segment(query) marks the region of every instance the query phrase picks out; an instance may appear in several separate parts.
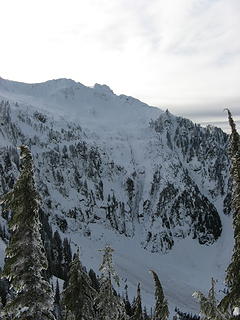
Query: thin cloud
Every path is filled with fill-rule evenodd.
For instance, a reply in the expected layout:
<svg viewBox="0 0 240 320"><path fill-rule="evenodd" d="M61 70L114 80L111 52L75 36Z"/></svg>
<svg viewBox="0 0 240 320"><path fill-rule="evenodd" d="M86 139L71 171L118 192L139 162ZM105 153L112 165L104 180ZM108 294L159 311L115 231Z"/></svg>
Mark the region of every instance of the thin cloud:
<svg viewBox="0 0 240 320"><path fill-rule="evenodd" d="M5 49L0 51L0 68L2 77L29 82L37 82L53 78L62 77L72 78L87 85L92 85L96 82L108 84L117 93L123 93L134 96L150 104L160 106L173 105L177 112L188 108L190 113L194 112L194 106L200 106L205 113L210 108L217 110L217 106L228 105L232 100L239 107L240 59L240 40L239 36L240 24L240 0L151 0L101 0L72 0L50 1L44 0L36 4L28 0L16 1L10 0L3 3L1 10L2 16L0 23L1 43L5 43ZM14 2L15 10L11 10Z"/></svg>

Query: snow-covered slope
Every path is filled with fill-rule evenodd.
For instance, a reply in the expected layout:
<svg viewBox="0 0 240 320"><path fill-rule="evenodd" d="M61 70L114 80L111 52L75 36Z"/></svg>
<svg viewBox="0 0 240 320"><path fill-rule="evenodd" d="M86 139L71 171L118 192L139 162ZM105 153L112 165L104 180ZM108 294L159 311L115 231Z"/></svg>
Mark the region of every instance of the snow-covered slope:
<svg viewBox="0 0 240 320"><path fill-rule="evenodd" d="M212 127L202 128L190 121L149 106L131 97L115 95L108 86L96 84L92 89L68 79L54 80L38 84L25 84L0 79L0 151L2 155L0 162L1 183L0 194L11 188L18 174L19 164L17 146L23 143L30 146L35 162L37 183L43 199L43 210L48 214L52 225L72 240L72 244L80 245L84 265L97 267L100 258L96 250L109 243L114 247L117 266L122 278L127 278L131 291L135 290L136 282L141 281L146 303L150 304L153 292L153 285L147 270L153 269L158 272L173 310L176 305L185 311L193 311L198 308L190 296L196 288L206 290L211 276L217 277L222 281L224 277L224 270L230 259L232 243L231 220L229 216L229 161L227 155L228 136L219 129Z"/></svg>

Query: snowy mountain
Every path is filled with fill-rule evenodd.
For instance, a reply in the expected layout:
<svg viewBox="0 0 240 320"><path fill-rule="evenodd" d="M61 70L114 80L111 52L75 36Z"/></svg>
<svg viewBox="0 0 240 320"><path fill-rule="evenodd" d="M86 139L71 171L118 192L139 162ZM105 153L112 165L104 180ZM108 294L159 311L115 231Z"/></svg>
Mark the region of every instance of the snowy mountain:
<svg viewBox="0 0 240 320"><path fill-rule="evenodd" d="M213 276L219 278L221 288L225 270L231 255L232 242L231 219L229 210L231 181L229 179L229 161L227 153L228 137L222 130L214 127L203 128L186 119L174 116L168 111L164 112L125 95L116 96L108 86L96 84L92 89L68 79L59 79L37 84L26 84L0 79L0 171L1 175L0 194L4 193L11 189L19 172L18 145L25 144L31 148L35 162L37 184L42 197L42 209L49 216L49 220L54 229L58 229L64 237L71 239L72 247L80 245L83 264L96 270L100 260L100 256L97 250L109 242L115 250L115 257L117 268L122 278L127 280L131 292L135 291L137 282L141 282L146 305L152 304L153 286L148 270L153 269L160 275L172 311L176 305L184 311L195 312L199 308L190 295L195 289L206 291L210 284L209 280ZM4 233L5 220L1 218L0 235Z"/></svg>

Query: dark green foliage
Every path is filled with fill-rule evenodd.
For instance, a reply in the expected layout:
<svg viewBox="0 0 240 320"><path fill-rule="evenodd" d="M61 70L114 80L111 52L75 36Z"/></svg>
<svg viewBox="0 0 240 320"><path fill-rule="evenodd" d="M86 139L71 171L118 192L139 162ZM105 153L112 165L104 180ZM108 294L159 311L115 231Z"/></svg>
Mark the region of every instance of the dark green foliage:
<svg viewBox="0 0 240 320"><path fill-rule="evenodd" d="M64 238L63 242L58 231L55 231L53 236L51 240L50 238L51 244L51 256L50 261L51 271L51 275L55 275L57 277L66 281L67 279L67 275L69 271L69 267L72 260L72 256L70 244L68 238Z"/></svg>
<svg viewBox="0 0 240 320"><path fill-rule="evenodd" d="M133 312L131 304L129 300L128 299L124 299L124 303L125 307L126 315L130 317L133 315Z"/></svg>
<svg viewBox="0 0 240 320"><path fill-rule="evenodd" d="M4 241L6 241L8 238L8 236L6 232L5 226L2 226L0 223L0 238Z"/></svg>
<svg viewBox="0 0 240 320"><path fill-rule="evenodd" d="M56 285L54 297L54 313L56 317L57 320L61 320L62 318L62 312L61 303L60 294L59 283L57 279Z"/></svg>
<svg viewBox="0 0 240 320"><path fill-rule="evenodd" d="M47 257L48 263L48 267L47 276L48 278L53 275L63 280L67 280L67 274L69 270L69 266L72 260L72 256L70 244L69 240L64 237L63 242L58 231L57 230L53 233L46 214L40 209L39 212L40 216L40 220L42 223L42 227L41 234L43 241Z"/></svg>
<svg viewBox="0 0 240 320"><path fill-rule="evenodd" d="M118 222L116 217L116 213L118 206L118 201L117 203L116 198L114 194L114 192L112 196L109 193L108 197L108 201L106 209L106 218L109 220L112 227L117 230L119 229L118 226Z"/></svg>
<svg viewBox="0 0 240 320"><path fill-rule="evenodd" d="M164 320L168 319L169 313L167 300L165 299L163 291L162 286L158 277L156 273L152 270L150 270L153 276L154 281L155 285L155 305L154 316L154 320Z"/></svg>
<svg viewBox="0 0 240 320"><path fill-rule="evenodd" d="M218 303L215 296L215 281L212 279L212 285L207 298L199 290L192 295L199 300L201 312L205 319L223 320L230 319L239 319L239 314L237 317L233 316L233 312L236 307L239 308L240 304L240 274L239 270L240 260L240 188L240 138L238 133L230 111L227 108L229 123L231 128L230 151L231 160L232 164L231 169L231 175L233 182L233 188L232 199L227 199L227 204L232 203L233 215L234 238L235 240L234 249L231 262L227 269L226 282L228 286L228 294L223 298L219 304Z"/></svg>
<svg viewBox="0 0 240 320"><path fill-rule="evenodd" d="M0 306L2 305L4 307L6 303L7 299L7 295L9 290L9 285L8 281L7 281L4 279L0 279ZM0 268L0 275L2 271Z"/></svg>
<svg viewBox="0 0 240 320"><path fill-rule="evenodd" d="M172 183L168 183L166 187L157 194L158 189L159 187L157 182L152 184L152 200L146 200L143 204L143 215L151 215L152 222L159 221L162 227L161 233L157 231L149 232L146 239L146 247L150 248L152 252L158 252L160 248L161 252L166 252L173 248L175 237L184 238L191 235L193 239L197 239L200 244L212 244L220 237L222 230L222 224L217 210L207 197L202 195L197 185L191 179L186 171L183 180L186 186L184 191L177 188ZM160 177L156 171L154 175L155 181L159 181ZM183 229L183 216L187 218L187 221ZM155 211L155 212L152 211L153 203L156 203ZM157 196L158 198L157 203L156 201ZM187 225L188 230L185 229Z"/></svg>
<svg viewBox="0 0 240 320"><path fill-rule="evenodd" d="M100 266L99 270L102 274L102 278L105 279L109 279L112 284L112 279L114 279L114 280L119 287L119 277L115 270L113 266L112 256L112 252L114 252L114 250L108 245L102 250L98 250L103 252L103 260L101 265Z"/></svg>
<svg viewBox="0 0 240 320"><path fill-rule="evenodd" d="M90 178L96 181L98 177L99 179L102 169L101 170L102 162L100 154L97 148L95 147L91 147L88 154L87 163L87 174L88 178Z"/></svg>
<svg viewBox="0 0 240 320"><path fill-rule="evenodd" d="M126 314L130 317L133 315L133 310L131 304L129 300L128 293L128 286L126 283L125 288L125 293L124 302Z"/></svg>
<svg viewBox="0 0 240 320"><path fill-rule="evenodd" d="M137 291L137 295L133 304L132 310L133 308L133 314L131 318L129 319L134 320L143 320L143 316L142 307L141 299L140 284L138 284Z"/></svg>
<svg viewBox="0 0 240 320"><path fill-rule="evenodd" d="M225 313L222 309L220 305L218 305L218 302L215 296L215 282L212 278L212 283L207 298L202 292L198 291L194 292L193 296L199 301L200 305L200 310L201 314L204 319L215 320L222 320L231 319L231 317L229 313L225 311Z"/></svg>
<svg viewBox="0 0 240 320"><path fill-rule="evenodd" d="M72 260L72 253L70 243L68 239L66 238L64 238L63 243L63 279L66 279L70 268L70 264Z"/></svg>
<svg viewBox="0 0 240 320"><path fill-rule="evenodd" d="M101 277L100 286L100 290L95 300L95 307L97 314L97 319L102 320L123 320L127 319L127 317L124 304L120 297L116 295L113 289L112 284L110 279L102 278Z"/></svg>
<svg viewBox="0 0 240 320"><path fill-rule="evenodd" d="M95 272L93 271L95 270L91 269L89 271L89 275L91 282L91 286L98 292L99 292L100 286L100 284Z"/></svg>
<svg viewBox="0 0 240 320"><path fill-rule="evenodd" d="M96 295L96 291L91 287L91 283L90 279L88 275L84 270L82 265L79 259L79 252L74 257L73 261L70 265L70 269L68 277L68 284L63 293L63 304L66 310L65 311L66 315L66 319L82 320L86 319L87 320L95 319L95 314L93 306L93 302Z"/></svg>
<svg viewBox="0 0 240 320"><path fill-rule="evenodd" d="M57 280L56 287L54 298L54 302L57 304L61 303L60 302L60 292L59 287L59 283Z"/></svg>
<svg viewBox="0 0 240 320"><path fill-rule="evenodd" d="M43 274L46 274L46 277L49 278L53 275L52 256L52 229L49 223L48 218L48 217L42 209L40 207L39 212L40 221L42 225L41 232L41 236L45 250L48 263L48 270Z"/></svg>
<svg viewBox="0 0 240 320"><path fill-rule="evenodd" d="M215 128L210 126L205 129L189 120L180 117L174 118L169 111L161 114L159 118L150 122L150 127L155 130L160 139L166 134L166 140L169 148L177 151L179 149L187 163L191 162L195 156L204 167L208 160L212 160L212 163L209 168L208 174L210 180L214 179L217 183L218 191L221 195L224 195L224 178L227 159L226 149L228 141L228 135L218 128ZM198 171L197 167L194 171Z"/></svg>
<svg viewBox="0 0 240 320"><path fill-rule="evenodd" d="M100 281L100 290L95 300L95 307L97 314L97 320L123 320L127 319L127 317L124 304L120 297L116 295L112 286L112 278L119 286L119 278L116 272L113 267L112 258L112 252L114 251L110 246L106 246L103 250L99 250L104 252L103 255L103 260L101 265L99 269L102 274Z"/></svg>
<svg viewBox="0 0 240 320"><path fill-rule="evenodd" d="M62 270L63 250L62 241L58 231L55 231L53 236L52 243L52 271L54 275L60 278L62 278L63 275Z"/></svg>
<svg viewBox="0 0 240 320"><path fill-rule="evenodd" d="M239 269L240 263L240 138L238 133L230 111L228 110L228 115L229 123L231 127L230 149L231 163L232 161L231 170L231 174L233 181L233 189L232 200L233 216L234 238L235 239L234 250L231 262L227 269L226 283L227 283L229 289L229 293L225 296L221 302L220 306L226 310L232 309L233 307L240 306L240 273Z"/></svg>
<svg viewBox="0 0 240 320"><path fill-rule="evenodd" d="M48 282L43 278L43 274L47 269L48 266L45 252L42 241L40 232L39 207L40 198L35 186L33 171L32 156L30 150L25 146L20 146L21 168L20 175L12 191L3 196L1 202L13 212L12 217L9 223L9 227L11 234L11 238L8 246L6 250L6 261L3 274L10 282L12 294L6 305L3 315L10 318L15 317L21 320L37 320L54 319L52 312L53 303L52 291Z"/></svg>

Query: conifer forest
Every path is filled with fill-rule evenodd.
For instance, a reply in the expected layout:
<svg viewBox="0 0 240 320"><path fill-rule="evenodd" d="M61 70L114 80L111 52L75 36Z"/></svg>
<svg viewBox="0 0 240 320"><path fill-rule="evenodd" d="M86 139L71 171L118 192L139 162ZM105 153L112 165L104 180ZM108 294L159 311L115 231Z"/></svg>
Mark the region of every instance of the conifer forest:
<svg viewBox="0 0 240 320"><path fill-rule="evenodd" d="M67 89L61 90L62 79L36 88L16 87L14 93L24 90L33 92L38 97L42 90L60 90L54 98L60 106L63 100L71 105L79 94L89 101L99 101L99 109L81 110L90 125L79 124L75 119L67 120L60 114L64 109L53 115L48 111L20 102L2 100L0 104L0 161L0 202L1 206L0 233L2 258L0 288L0 319L5 320L214 320L231 320L240 318L240 137L230 109L225 110L231 131L230 135L215 127L204 128L186 119L174 116L168 110L159 112L130 97L114 95L108 87L86 88L78 84L73 84ZM179 251L184 258L184 244L191 246L204 258L205 250L214 251L227 231L232 232L232 246L225 261L226 270L221 266L224 279L217 279L215 272L211 277L211 270L202 270L202 286L191 271L180 267L182 260L173 255ZM231 221L230 229L225 230L225 221ZM102 104L107 111L107 115L101 115ZM116 116L122 124L116 129ZM129 103L131 107L132 120L128 113ZM106 129L106 116L111 125ZM107 107L115 103L116 110ZM95 117L100 128L95 128ZM198 264L194 257L192 267ZM121 112L116 111L121 104ZM48 100L53 99L49 93Z"/></svg>

